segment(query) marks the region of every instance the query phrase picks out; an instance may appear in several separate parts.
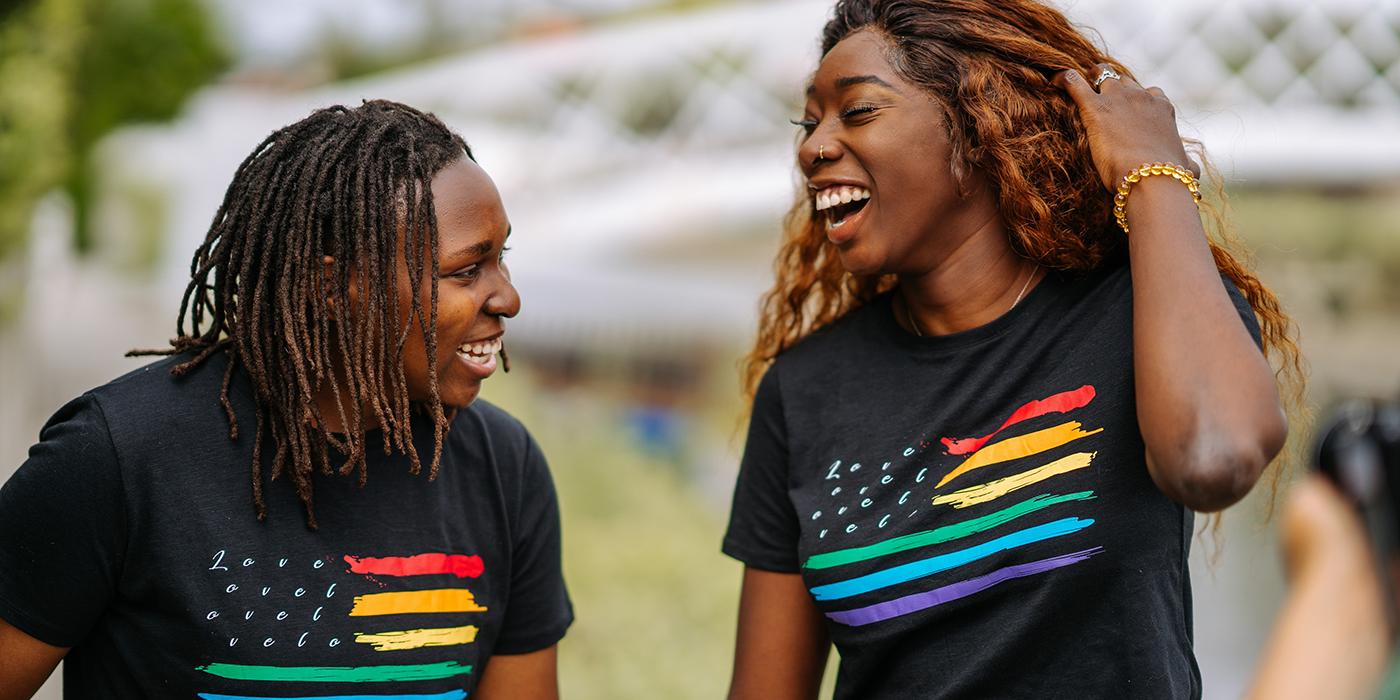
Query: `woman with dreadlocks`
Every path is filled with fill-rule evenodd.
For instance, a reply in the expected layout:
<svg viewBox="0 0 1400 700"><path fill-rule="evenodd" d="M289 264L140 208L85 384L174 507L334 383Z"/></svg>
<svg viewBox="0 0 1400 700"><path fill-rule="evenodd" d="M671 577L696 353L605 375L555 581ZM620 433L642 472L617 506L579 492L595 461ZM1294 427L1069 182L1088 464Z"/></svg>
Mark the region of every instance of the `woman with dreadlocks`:
<svg viewBox="0 0 1400 700"><path fill-rule="evenodd" d="M64 657L68 697L277 697L556 698L555 647L573 618L561 571L557 502L545 460L521 423L477 397L481 382L506 362L501 335L520 303L502 258L510 227L498 193L461 138L433 116L393 102L373 101L356 108L330 107L273 133L240 165L194 261L171 348L151 353L171 356L82 395L58 411L0 497L0 697L27 697Z"/></svg>
<svg viewBox="0 0 1400 700"><path fill-rule="evenodd" d="M1245 496L1284 444L1287 426L1273 371L1261 350L1279 351L1284 367L1296 369L1297 348L1275 298L1201 223L1196 171L1162 90L1140 87L1125 67L1092 44L1059 11L1033 0L841 0L822 33L821 60L807 93L796 159L808 185L792 212L746 373L752 416L724 550L745 564L731 698L815 698L831 642L840 653L837 698L1199 698L1201 680L1193 653L1187 560L1195 511L1217 512Z"/></svg>

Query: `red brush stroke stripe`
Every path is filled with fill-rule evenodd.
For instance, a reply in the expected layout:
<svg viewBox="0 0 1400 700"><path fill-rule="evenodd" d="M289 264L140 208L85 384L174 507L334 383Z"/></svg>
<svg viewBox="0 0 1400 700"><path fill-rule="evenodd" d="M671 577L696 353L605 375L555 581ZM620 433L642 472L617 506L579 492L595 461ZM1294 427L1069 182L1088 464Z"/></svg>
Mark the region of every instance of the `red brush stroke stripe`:
<svg viewBox="0 0 1400 700"><path fill-rule="evenodd" d="M940 439L947 449L947 453L957 455L973 453L980 449L996 435L1015 423L1053 413L1064 413L1088 405L1096 395L1095 387L1086 384L1078 389L1053 395L1041 400L1033 400L1017 409L997 430L983 437L958 439L946 438Z"/></svg>
<svg viewBox="0 0 1400 700"><path fill-rule="evenodd" d="M424 553L405 557L357 557L346 555L343 559L349 564L351 573L391 576L407 576L431 574L449 574L462 578L468 577L473 578L479 577L484 571L484 565L480 556L440 553Z"/></svg>

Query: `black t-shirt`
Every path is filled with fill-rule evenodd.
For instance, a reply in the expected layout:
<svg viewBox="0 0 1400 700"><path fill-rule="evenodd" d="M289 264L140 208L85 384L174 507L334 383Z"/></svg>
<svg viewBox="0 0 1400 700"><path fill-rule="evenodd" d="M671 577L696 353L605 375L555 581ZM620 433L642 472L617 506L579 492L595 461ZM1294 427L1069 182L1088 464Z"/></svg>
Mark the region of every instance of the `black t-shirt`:
<svg viewBox="0 0 1400 700"><path fill-rule="evenodd" d="M1013 310L985 326L951 335L917 338L897 325L888 293L813 334L780 356L759 385L723 551L757 569L801 574L841 656L836 698L1198 698L1201 678L1192 651L1188 558L1194 514L1163 496L1148 474L1135 410L1130 276L1126 263L1077 277L1049 275ZM1242 319L1258 340L1256 320L1236 288L1225 283Z"/></svg>
<svg viewBox="0 0 1400 700"><path fill-rule="evenodd" d="M26 461L0 491L0 617L42 642L73 647L65 660L65 695L86 698L357 696L399 693L442 700L467 697L493 654L529 653L556 644L573 619L561 572L558 505L547 465L537 445L518 421L481 399L457 413L445 440L439 477L411 476L405 454L384 455L382 433L370 432L368 481L361 489L355 476L314 478L318 531L307 529L302 507L285 476L264 486L269 518L258 523L250 499L254 411L250 386L240 371L230 391L242 434L232 442L218 394L226 360L220 353L182 380L168 374L174 358L149 365L75 399L52 416ZM425 463L432 450L431 422L415 417L415 441Z"/></svg>

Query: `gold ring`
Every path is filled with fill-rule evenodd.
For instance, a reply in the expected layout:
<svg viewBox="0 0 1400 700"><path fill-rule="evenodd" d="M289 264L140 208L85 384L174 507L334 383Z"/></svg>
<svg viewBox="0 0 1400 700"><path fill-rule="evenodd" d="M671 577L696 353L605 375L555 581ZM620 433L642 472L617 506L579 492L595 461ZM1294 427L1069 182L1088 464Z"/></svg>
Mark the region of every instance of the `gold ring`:
<svg viewBox="0 0 1400 700"><path fill-rule="evenodd" d="M824 145L819 145L819 149L817 161L824 160Z"/></svg>

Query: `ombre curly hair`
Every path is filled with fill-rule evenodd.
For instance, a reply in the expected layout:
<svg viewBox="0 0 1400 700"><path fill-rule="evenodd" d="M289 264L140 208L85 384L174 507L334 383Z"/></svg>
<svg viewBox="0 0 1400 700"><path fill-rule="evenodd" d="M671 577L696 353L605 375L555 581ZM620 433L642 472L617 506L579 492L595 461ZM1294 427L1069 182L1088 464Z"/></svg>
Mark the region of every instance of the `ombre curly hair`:
<svg viewBox="0 0 1400 700"><path fill-rule="evenodd" d="M1131 77L1129 69L1097 47L1058 10L1034 0L840 0L822 33L822 56L858 30L874 30L886 39L890 64L902 77L927 91L944 110L952 154L951 171L960 182L973 170L983 172L993 187L1014 252L1046 267L1071 273L1092 270L1125 253L1124 237L1112 218L1112 199L1103 186L1092 160L1087 134L1074 101L1051 80L1070 68L1092 76L1102 62ZM786 218L784 238L775 262L776 282L763 298L757 342L742 363L743 388L750 400L763 373L777 356L817 329L826 326L895 285L894 275L854 275L847 272L812 215L810 198L801 194ZM1185 146L1203 164L1208 197L1201 205L1217 269L1238 286L1258 317L1265 350L1273 359L1291 415L1302 413L1303 368L1294 326L1273 293L1252 273L1227 221L1225 195L1218 172L1211 165L1199 143L1188 139Z"/></svg>

